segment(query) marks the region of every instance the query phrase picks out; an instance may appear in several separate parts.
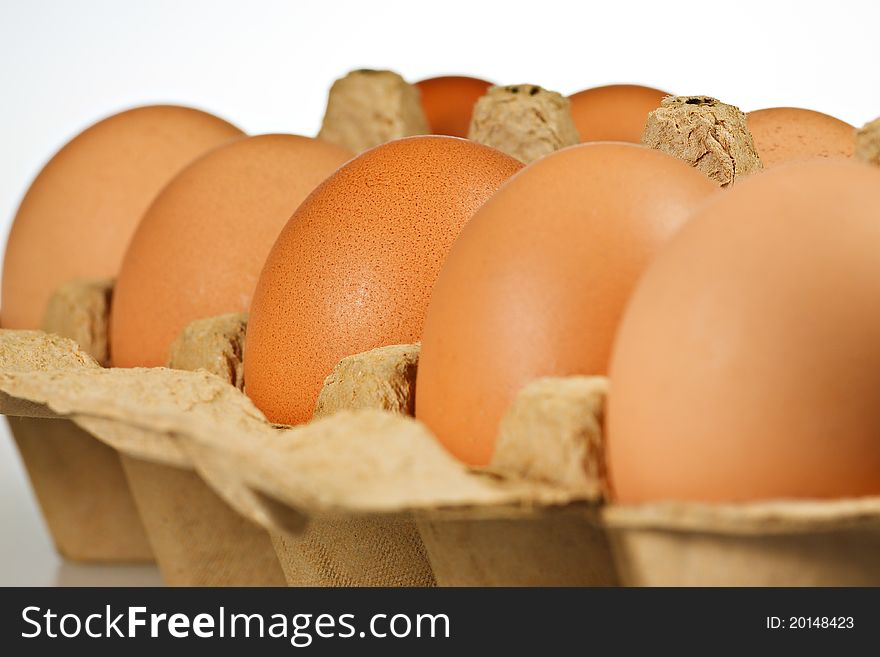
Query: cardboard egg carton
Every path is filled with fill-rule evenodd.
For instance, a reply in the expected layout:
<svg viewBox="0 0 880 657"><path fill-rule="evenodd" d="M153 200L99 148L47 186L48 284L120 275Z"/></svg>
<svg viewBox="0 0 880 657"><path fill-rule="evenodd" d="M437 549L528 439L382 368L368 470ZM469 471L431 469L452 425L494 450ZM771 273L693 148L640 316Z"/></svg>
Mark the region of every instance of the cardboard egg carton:
<svg viewBox="0 0 880 657"><path fill-rule="evenodd" d="M51 411L41 404L31 404L2 394L2 410L8 416L34 488L61 554L83 560L156 560L166 583L173 585L281 585L285 582L267 532L231 509L195 474L191 460L170 435L114 422L111 403L98 413L87 413L68 421L69 413ZM44 325L52 334L34 331L3 331L0 343L0 372L49 372L54 379L76 385L73 369L110 373L84 350L108 360L107 329L113 281L75 281L59 289L49 302ZM172 349L172 359L178 367L203 367L234 383L240 383L240 353L234 352L243 337L243 320L232 315L211 323L215 331L206 331L198 321L185 331ZM128 370L133 380L150 382L149 376L140 377L137 370ZM76 389L79 396L87 393L88 384ZM75 339L63 340L58 334Z"/></svg>
<svg viewBox="0 0 880 657"><path fill-rule="evenodd" d="M66 419L121 453L164 575L173 583L279 582L279 571L288 585L412 586L449 585L880 585L880 498L721 505L661 503L628 507L605 502L601 427L606 381L598 376L539 380L525 387L502 422L494 463L486 470L469 469L449 455L423 425L410 417L419 346L392 346L344 359L328 378L317 405L317 419L294 428L271 425L240 390L212 373L161 368L117 370L77 364L75 345L44 334L0 331L0 410L6 415ZM22 369L14 363L23 354L41 368Z"/></svg>
<svg viewBox="0 0 880 657"><path fill-rule="evenodd" d="M8 414L7 420L51 536L59 553L68 559L89 562L147 562L153 560L152 551L128 486L117 452L96 440L86 431L72 422L43 416L38 408L2 396L3 407L11 403L18 412ZM18 331L5 340L0 348L0 362L4 371L29 371L61 366L69 368L98 368L106 358L106 318L113 281L85 281L73 286L65 286L49 303L44 324L52 332L70 333L83 347L75 347L39 332Z"/></svg>

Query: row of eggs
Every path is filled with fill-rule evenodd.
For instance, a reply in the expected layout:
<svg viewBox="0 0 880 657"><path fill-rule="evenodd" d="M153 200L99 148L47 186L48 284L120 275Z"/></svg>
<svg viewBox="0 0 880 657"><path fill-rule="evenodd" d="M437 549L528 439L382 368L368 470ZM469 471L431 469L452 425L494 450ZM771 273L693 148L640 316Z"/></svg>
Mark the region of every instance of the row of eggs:
<svg viewBox="0 0 880 657"><path fill-rule="evenodd" d="M465 139L429 135L392 141L358 155L317 139L287 135L244 136L237 128L209 114L181 107L152 106L117 114L91 127L65 146L43 169L23 199L10 235L3 269L3 328L36 328L51 291L74 277L117 276L111 321L112 364L121 367L165 365L172 340L192 320L232 312L250 312L245 357L246 392L271 421L290 425L309 420L323 379L342 357L387 344L423 341L415 411L455 456L478 467L490 461L500 417L522 385L539 376L611 373L607 414L608 458L615 496L623 502L662 498L713 500L880 494L880 413L874 394L880 389L880 313L873 310L880 287L880 171L845 159L853 152L853 127L826 115L798 109L760 110L749 115L749 126L767 170L723 191L701 173L671 156L636 145L647 115L666 94L652 89L625 85L589 90L571 97L572 114L585 143L545 157L527 167L501 152ZM431 128L440 134L465 135L472 105L489 83L459 77L430 79L418 84Z"/></svg>

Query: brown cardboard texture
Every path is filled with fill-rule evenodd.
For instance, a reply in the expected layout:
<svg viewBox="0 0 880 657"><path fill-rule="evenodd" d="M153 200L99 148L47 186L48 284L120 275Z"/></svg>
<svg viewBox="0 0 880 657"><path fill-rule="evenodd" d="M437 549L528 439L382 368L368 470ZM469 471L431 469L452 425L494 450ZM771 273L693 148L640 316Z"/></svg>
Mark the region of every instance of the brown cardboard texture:
<svg viewBox="0 0 880 657"><path fill-rule="evenodd" d="M428 134L430 130L421 103L419 89L408 83L398 74L391 71L361 69L352 71L345 76L335 81L330 90L325 114L318 137L357 153L374 147L391 140L409 136Z"/></svg>
<svg viewBox="0 0 880 657"><path fill-rule="evenodd" d="M192 470L123 455L122 459L135 499L149 533L164 580L168 585L183 586L278 586L286 583L267 533L242 515L237 513Z"/></svg>
<svg viewBox="0 0 880 657"><path fill-rule="evenodd" d="M273 532L273 542L290 586L434 586L435 580L419 532L408 513L374 516L313 518L300 533ZM415 379L420 345L392 345L342 359L328 376L319 395L313 416L316 420L344 410L379 409L398 414L413 415Z"/></svg>
<svg viewBox="0 0 880 657"><path fill-rule="evenodd" d="M761 170L762 164L749 129L745 114L736 107L706 96L669 96L663 99L660 107L649 113L642 139L644 145L667 153L683 160L723 187L733 184L742 177Z"/></svg>
<svg viewBox="0 0 880 657"><path fill-rule="evenodd" d="M855 132L855 157L860 160L869 164L876 165L880 165L880 117L867 123Z"/></svg>
<svg viewBox="0 0 880 657"><path fill-rule="evenodd" d="M8 417L8 422L42 513L58 552L67 559L90 562L136 562L153 561L152 552L115 451L95 439L74 423L59 418L44 405L10 397L0 392L0 407ZM99 368L98 362L72 341L38 331L4 331L0 343L0 370L24 372L46 370L62 367L79 368ZM88 313L72 314L79 327L86 326L85 334L94 334L88 328ZM49 306L62 306L55 296ZM46 319L52 324L51 311ZM104 296L99 292L95 295L99 300ZM100 345L96 351L100 357L102 351Z"/></svg>
<svg viewBox="0 0 880 657"><path fill-rule="evenodd" d="M307 504L314 517L305 537L275 541L285 570L298 574L328 572L320 565L329 557L343 568L330 579L310 578L312 584L343 583L359 585L406 583L400 571L410 574L409 585L492 585L607 584L614 580L610 554L602 532L586 521L585 510L550 519L518 509L518 494L499 499L500 507L483 513L470 506L477 500L494 496L492 475L472 473L446 453L420 423L396 420L387 415L351 414L352 409L378 408L401 415L412 414L419 345L394 345L344 358L327 378L317 405L316 416L334 416L334 425L324 424L332 436L325 434L312 455L310 437L303 434L297 445L300 457L322 459L330 441L337 441L336 453L350 455L352 478L343 490L333 491L350 497L345 502L325 500ZM523 434L534 428L530 421L542 414L524 411L525 423L518 415L508 422L507 440L500 453L523 456ZM403 507L394 498L400 490L416 490L426 482L436 494L457 493L458 497L425 499L417 505ZM278 486L264 486L265 494L285 496L283 474L270 475L262 470L255 483L278 482ZM335 470L340 463L312 463L290 466L309 473ZM587 379L584 395L600 397L604 392L604 380ZM295 492L293 507L303 508L301 496L311 489L329 491L332 484L316 484ZM351 518L340 511L364 502L372 492L374 503ZM494 468L502 474L508 462L544 462L533 454L531 458L511 458ZM356 478L357 463L369 463L369 481ZM597 486L581 487L586 499L595 498ZM589 425L577 435L598 430L593 414ZM448 515L440 511L446 504L451 507ZM528 501L531 490L521 493ZM411 578L421 571L427 576Z"/></svg>
<svg viewBox="0 0 880 657"><path fill-rule="evenodd" d="M498 456L491 472L472 471L446 453L422 424L401 414L375 409L343 410L303 425L285 429L271 426L240 391L209 373L167 370L106 370L81 366L46 372L1 371L4 411L23 400L46 415L57 414L86 425L100 419L99 434L132 433L145 443L160 436L193 464L219 495L243 514L275 532L280 554L311 552L311 556L285 565L291 583L357 583L358 563L345 553L358 531L369 546L385 542L386 564L396 556L401 566L384 572L376 560L376 580L399 576L407 583L427 584L414 556L421 552L409 529L390 533L382 523L416 519L424 551L437 584L611 584L619 579L624 584L878 584L876 556L880 531L880 500L872 499L727 505L690 505L596 506L597 482L572 470L555 471L547 465L560 461L559 449L590 462L600 440L602 379L540 381L525 389L503 424L509 444L523 447L526 436L548 412L558 425L545 448L547 460L526 445L524 461ZM577 415L577 398L595 410ZM51 350L52 339L45 335L40 354ZM538 409L515 408L530 397ZM24 337L7 333L0 335L0 343ZM322 529L315 539L308 536L309 527ZM594 463L583 472L602 473ZM348 567L333 573L334 563ZM616 566L611 568L609 544Z"/></svg>
<svg viewBox="0 0 880 657"><path fill-rule="evenodd" d="M166 369L119 369L83 368L40 372L2 372L0 388L12 391L45 409L45 413L68 418L107 445L123 453L126 472L166 583L174 585L248 585L285 583L267 533L222 502L193 471L193 463L174 428L192 423L224 422L213 415L221 408L237 409L236 402L245 404L228 425L229 432L248 431L248 427L268 428L263 418L235 388L206 371L188 372ZM254 561L265 566L259 573ZM262 543L262 553L253 546ZM251 546L246 553L239 547ZM193 523L194 514L201 520Z"/></svg>
<svg viewBox="0 0 880 657"><path fill-rule="evenodd" d="M410 418L379 410L343 411L308 424L284 430L271 427L241 392L209 373L154 369L138 370L90 369L21 374L12 372L0 374L0 388L13 397L43 404L50 410L96 428L100 438L142 457L176 463L193 451L219 455L215 460L236 464L225 468L227 474L234 472L241 480L228 486L232 491L245 483L256 493L248 499L260 508L240 509L281 533L297 531L290 519L298 514L308 518L313 529L327 520L325 537L339 530L341 519L385 523L384 528L349 522L348 527L363 535L371 532L394 550L376 561L373 573L393 572L380 566L394 562L399 574L403 562L413 577L406 584L418 585L432 582L422 547L409 527L399 531L413 512L432 520L440 508L453 509L457 518L529 516L535 507L563 505L583 497L544 483L508 480L490 474L472 472L447 454L421 424ZM121 437L135 435L144 440L140 446L124 443ZM316 540L307 534L304 540L326 545L339 540ZM212 464L214 474L225 469Z"/></svg>
<svg viewBox="0 0 880 657"><path fill-rule="evenodd" d="M202 369L212 373L239 389L244 389L243 360L247 315L239 313L234 313L216 317L197 320L185 327L171 346L168 366L173 369L188 370L192 371Z"/></svg>
<svg viewBox="0 0 880 657"><path fill-rule="evenodd" d="M879 586L880 579L880 498L828 501L783 501L735 505L712 505L669 503L634 507L608 506L604 515L622 583L631 586Z"/></svg>
<svg viewBox="0 0 880 657"><path fill-rule="evenodd" d="M570 505L560 509L514 518L478 518L463 520L422 520L419 526L439 583L456 586L608 586L617 583L606 535L595 521L595 505ZM604 462L601 451L601 424L607 381L601 377L538 378L523 388L502 420L496 449L489 469L504 476L547 483L581 495L586 500L600 500L604 487Z"/></svg>
<svg viewBox="0 0 880 657"><path fill-rule="evenodd" d="M131 431L125 434L137 444L117 445L122 453L122 461L137 505L146 526L166 584L182 586L283 586L285 580L268 533L253 521L247 501L227 486L221 484L222 497L207 484L215 474L209 465L197 466L199 450L187 447L185 442L175 441L173 446L162 436L158 441ZM186 327L171 346L169 366L174 369L194 371L215 376L206 378L210 383L199 387L210 392L209 397L229 392L229 384L240 390L244 384L242 359L247 316L240 314L230 314L195 321ZM151 455L138 448L144 444L166 445L164 453ZM244 417L260 424L265 421L255 408L247 407Z"/></svg>
<svg viewBox="0 0 880 657"><path fill-rule="evenodd" d="M580 143L580 137L573 120L569 99L556 92L531 84L518 84L505 86L492 86L475 104L468 135L469 139L495 148L527 164L559 149Z"/></svg>
<svg viewBox="0 0 880 657"><path fill-rule="evenodd" d="M54 424L70 427L63 443L35 440L32 435L18 439L24 457L30 461L43 454L42 462L57 465L33 484L41 501L63 481L57 464L63 463L71 483L60 491L63 508L45 515L57 525L63 519L70 519L64 527L82 527L90 544L115 543L126 546L139 536L143 545L141 552L151 557L153 550L166 583L174 585L284 585L284 580L267 533L222 503L193 470L191 459L172 435L149 426L124 425L106 413L84 414L74 423L55 419ZM241 386L241 356L245 323L242 315L231 315L195 322L184 331L171 350L173 363L179 367L202 368L224 376ZM75 281L60 288L50 301L46 325L57 332L81 338L95 354L107 359L106 330L113 281ZM19 360L39 360L43 370L72 364L97 369L97 364L72 344L50 337L48 350L30 349L21 341L37 339L39 332L9 338L9 351ZM141 377L138 370L128 370L134 396L150 395L149 376ZM98 487L94 482L105 482L93 499L73 505L77 497ZM78 520L67 508L90 508L89 522ZM85 391L90 381L73 378L66 381L74 389ZM124 473L116 449L125 454L126 468ZM213 395L216 385L204 387L205 395ZM121 511L127 511L129 523L120 522ZM21 419L14 424L42 421ZM105 518L107 528L95 527ZM115 483L118 489L108 490L109 482ZM192 512L202 520L192 523ZM72 548L61 547L62 552L71 554ZM46 453L57 456L48 461ZM137 531L127 528L133 522Z"/></svg>

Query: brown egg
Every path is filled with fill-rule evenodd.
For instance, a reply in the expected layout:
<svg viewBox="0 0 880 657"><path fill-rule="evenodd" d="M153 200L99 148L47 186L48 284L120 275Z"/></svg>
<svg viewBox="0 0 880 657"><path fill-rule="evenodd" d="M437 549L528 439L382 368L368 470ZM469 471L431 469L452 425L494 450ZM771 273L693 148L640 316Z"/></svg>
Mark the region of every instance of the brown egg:
<svg viewBox="0 0 880 657"><path fill-rule="evenodd" d="M431 130L434 134L467 137L474 105L479 98L485 94L491 83L484 80L461 76L443 76L422 80L415 85L420 91L422 105Z"/></svg>
<svg viewBox="0 0 880 657"><path fill-rule="evenodd" d="M233 312L246 312L263 263L282 228L303 199L328 175L354 155L341 148L313 138L276 134L241 139L210 152L186 168L159 194L136 230L120 270L114 296L111 321L111 356L115 367L162 366L168 361L170 345L180 331L193 320Z"/></svg>
<svg viewBox="0 0 880 657"><path fill-rule="evenodd" d="M629 293L653 254L678 230L697 204L718 189L707 177L676 158L641 146L619 143L598 143L576 146L551 154L527 167L480 209L457 241L436 283L425 324L417 383L416 414L454 455L469 464L486 465L492 454L499 421L521 386L542 375L605 374L613 337Z"/></svg>
<svg viewBox="0 0 880 657"><path fill-rule="evenodd" d="M256 288L248 329L245 362L246 392L271 421L292 424L309 420L323 381L342 357L385 345L419 341L431 287L451 245L472 214L522 164L496 150L460 138L424 136L392 141L366 152L337 171L306 199L285 227L270 254Z"/></svg>
<svg viewBox="0 0 880 657"><path fill-rule="evenodd" d="M784 162L795 161L816 157L851 157L855 147L855 127L826 114L806 109L792 108L769 108L748 113L748 124L764 168L769 168Z"/></svg>
<svg viewBox="0 0 880 657"><path fill-rule="evenodd" d="M628 503L670 499L721 502L782 498L823 498L880 494L880 265L880 171L849 161L814 161L783 166L744 181L706 206L655 260L642 279L628 307L614 348L607 425L607 458L617 500Z"/></svg>
<svg viewBox="0 0 880 657"><path fill-rule="evenodd" d="M662 99L669 93L644 86L620 84L597 87L578 92L569 97L573 119L583 142L611 140L640 143L648 114L659 106Z"/></svg>
<svg viewBox="0 0 880 657"><path fill-rule="evenodd" d="M189 108L173 106L149 106L122 112L93 125L64 146L45 166L33 182L21 203L8 239L2 281L3 324L4 328L39 328L50 294L62 284L79 277L111 277L116 275L125 249L138 221L159 190L188 163L208 150L242 134L236 127L212 115Z"/></svg>

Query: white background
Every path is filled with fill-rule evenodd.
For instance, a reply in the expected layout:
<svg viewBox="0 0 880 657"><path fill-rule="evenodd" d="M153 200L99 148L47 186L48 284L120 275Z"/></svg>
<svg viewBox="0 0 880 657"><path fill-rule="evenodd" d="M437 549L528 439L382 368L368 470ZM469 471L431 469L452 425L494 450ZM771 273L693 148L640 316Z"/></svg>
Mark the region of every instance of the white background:
<svg viewBox="0 0 880 657"><path fill-rule="evenodd" d="M450 0L391 2L214 0L210 1L0 0L0 234L5 236L21 196L44 162L71 137L101 117L134 105L166 102L193 105L222 116L250 133L289 132L310 135L317 133L329 84L351 68L393 68L412 81L444 73L470 74L500 83L532 82L565 93L614 82L642 83L675 93L713 95L747 110L776 106L799 106L824 111L858 126L880 114L880 3L873 1L798 2L685 0L572 2L487 2ZM10 439L0 434L0 584L149 582L156 574L145 570L84 568L60 564L50 548Z"/></svg>

